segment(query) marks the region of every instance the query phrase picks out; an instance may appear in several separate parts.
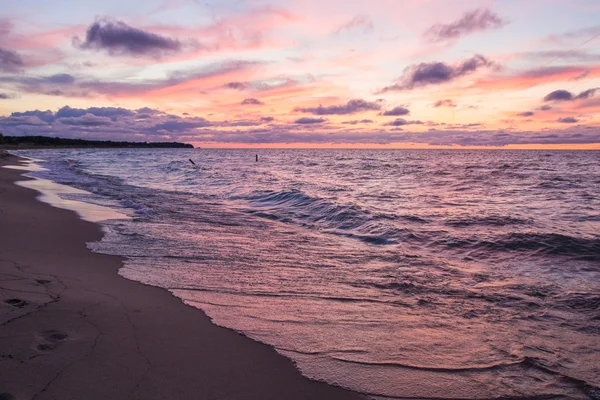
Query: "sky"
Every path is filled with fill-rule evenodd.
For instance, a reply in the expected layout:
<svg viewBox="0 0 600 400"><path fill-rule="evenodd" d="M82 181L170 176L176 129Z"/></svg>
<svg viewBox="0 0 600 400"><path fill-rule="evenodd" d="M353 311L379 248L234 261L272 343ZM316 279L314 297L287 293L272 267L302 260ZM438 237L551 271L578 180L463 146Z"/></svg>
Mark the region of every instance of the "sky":
<svg viewBox="0 0 600 400"><path fill-rule="evenodd" d="M94 1L0 0L0 131L5 135L39 135L109 140L156 141L180 141L206 147L411 147L600 148L600 2L596 0L277 0L112 0Z"/></svg>

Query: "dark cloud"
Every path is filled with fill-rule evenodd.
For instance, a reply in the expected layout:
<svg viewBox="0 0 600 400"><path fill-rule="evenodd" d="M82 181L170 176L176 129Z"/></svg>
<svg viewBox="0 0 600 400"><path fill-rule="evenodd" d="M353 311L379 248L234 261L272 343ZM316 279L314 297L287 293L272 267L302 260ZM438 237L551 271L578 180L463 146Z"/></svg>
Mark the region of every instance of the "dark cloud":
<svg viewBox="0 0 600 400"><path fill-rule="evenodd" d="M16 52L11 50L5 49L0 47L0 72L5 72L12 73L19 72L25 65L20 55Z"/></svg>
<svg viewBox="0 0 600 400"><path fill-rule="evenodd" d="M77 38L74 41L75 46L82 49L105 50L112 55L122 55L158 57L165 54L181 51L182 47L181 43L177 40L165 37L157 34L132 27L121 21L107 18L99 19L88 27L84 42Z"/></svg>
<svg viewBox="0 0 600 400"><path fill-rule="evenodd" d="M544 105L540 107L539 106L539 110L543 111L547 111L553 108L549 105Z"/></svg>
<svg viewBox="0 0 600 400"><path fill-rule="evenodd" d="M543 100L547 102L550 101L569 101L574 99L572 98L574 98L572 93L566 90L557 90L552 92L545 96Z"/></svg>
<svg viewBox="0 0 600 400"><path fill-rule="evenodd" d="M457 105L450 99L446 99L444 100L440 100L435 102L433 106L433 108L448 107L457 107Z"/></svg>
<svg viewBox="0 0 600 400"><path fill-rule="evenodd" d="M395 127L401 126L417 124L423 124L423 122L421 121L409 121L402 118L397 118L397 119L391 122L386 123L383 125L390 126L397 126Z"/></svg>
<svg viewBox="0 0 600 400"><path fill-rule="evenodd" d="M354 99L343 105L337 105L324 107L320 104L318 107L296 108L293 110L297 112L310 113L316 115L343 115L354 114L360 112L372 110L380 110L381 106L380 102L370 102L360 99Z"/></svg>
<svg viewBox="0 0 600 400"><path fill-rule="evenodd" d="M390 110L387 110L379 114L381 116L402 116L407 115L411 112L406 108L401 106L398 106Z"/></svg>
<svg viewBox="0 0 600 400"><path fill-rule="evenodd" d="M334 32L338 34L344 31L352 30L357 29L362 29L363 33L372 33L374 30L374 25L370 17L366 15L356 15L350 20L339 27L339 28Z"/></svg>
<svg viewBox="0 0 600 400"><path fill-rule="evenodd" d="M480 68L492 66L494 64L481 55L476 55L456 65L450 65L442 62L422 63L410 66L405 69L401 78L399 78L397 83L391 86L385 87L381 92L406 90L410 90L428 85L445 83L474 72Z"/></svg>
<svg viewBox="0 0 600 400"><path fill-rule="evenodd" d="M259 119L263 122L269 123L274 121L276 119L273 117L262 117Z"/></svg>
<svg viewBox="0 0 600 400"><path fill-rule="evenodd" d="M76 80L74 76L73 76L69 74L63 73L61 74L57 74L50 76L46 78L47 82L54 84L73 84Z"/></svg>
<svg viewBox="0 0 600 400"><path fill-rule="evenodd" d="M526 112L521 112L516 114L516 116L525 117L529 117L534 115L535 113L531 111L524 111Z"/></svg>
<svg viewBox="0 0 600 400"><path fill-rule="evenodd" d="M238 90L243 90L248 89L249 86L245 83L241 82L230 82L225 85L228 88Z"/></svg>
<svg viewBox="0 0 600 400"><path fill-rule="evenodd" d="M241 103L241 105L262 105L265 104L261 101L257 99L253 98L245 98Z"/></svg>
<svg viewBox="0 0 600 400"><path fill-rule="evenodd" d="M558 122L564 123L568 123L570 124L579 122L579 120L573 117L563 117L558 119Z"/></svg>
<svg viewBox="0 0 600 400"><path fill-rule="evenodd" d="M0 92L0 99L9 99L13 98L13 96L6 93L4 93Z"/></svg>
<svg viewBox="0 0 600 400"><path fill-rule="evenodd" d="M465 13L456 21L446 24L436 24L432 26L425 32L424 36L430 41L435 42L458 39L458 38L474 32L500 28L506 24L506 21L491 11L486 9L477 9Z"/></svg>
<svg viewBox="0 0 600 400"><path fill-rule="evenodd" d="M322 123L326 121L326 119L322 118L315 118L307 117L303 117L294 121L295 124L317 124Z"/></svg>
<svg viewBox="0 0 600 400"><path fill-rule="evenodd" d="M566 90L557 90L552 92L545 96L543 100L546 102L550 102L569 101L583 99L587 99L594 96L595 94L600 88L592 88L584 91L576 95Z"/></svg>

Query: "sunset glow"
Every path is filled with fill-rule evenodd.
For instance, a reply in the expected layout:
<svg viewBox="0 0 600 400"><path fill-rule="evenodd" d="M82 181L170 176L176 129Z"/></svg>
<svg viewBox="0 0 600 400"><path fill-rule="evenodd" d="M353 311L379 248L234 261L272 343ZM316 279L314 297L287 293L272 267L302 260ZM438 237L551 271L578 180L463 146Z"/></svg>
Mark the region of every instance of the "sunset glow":
<svg viewBox="0 0 600 400"><path fill-rule="evenodd" d="M312 1L221 0L206 2L188 0L118 1L109 0L101 2L38 1L4 2L0 16L0 132L6 135L40 135L110 140L179 141L202 147L278 147L421 148L600 149L600 7L595 0L551 1L428 0Z"/></svg>

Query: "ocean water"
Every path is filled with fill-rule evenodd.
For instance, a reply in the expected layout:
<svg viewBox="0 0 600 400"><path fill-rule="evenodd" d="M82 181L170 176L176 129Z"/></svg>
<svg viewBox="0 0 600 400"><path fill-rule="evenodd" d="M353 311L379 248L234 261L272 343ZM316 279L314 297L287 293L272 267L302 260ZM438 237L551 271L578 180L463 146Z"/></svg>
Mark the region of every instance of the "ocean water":
<svg viewBox="0 0 600 400"><path fill-rule="evenodd" d="M365 150L50 150L20 151L20 155L36 157L47 170L30 174L87 191L66 195L70 199L108 206L132 218L102 222L109 232L101 242L88 244L94 251L125 256L127 260L120 272L125 277L168 289L187 303L205 311L214 322L273 346L278 352L292 359L305 375L379 398L434 399L600 399L600 152L569 151Z"/></svg>

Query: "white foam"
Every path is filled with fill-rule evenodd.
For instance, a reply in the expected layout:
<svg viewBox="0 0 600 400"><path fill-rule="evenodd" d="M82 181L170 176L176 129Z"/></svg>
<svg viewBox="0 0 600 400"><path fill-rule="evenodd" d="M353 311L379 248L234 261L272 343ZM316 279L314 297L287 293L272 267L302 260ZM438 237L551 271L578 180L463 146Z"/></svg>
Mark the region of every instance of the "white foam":
<svg viewBox="0 0 600 400"><path fill-rule="evenodd" d="M75 212L84 220L92 222L98 222L107 220L122 219L131 219L127 215L120 213L110 208L75 200L66 199L65 196L70 195L91 195L91 193L65 185L56 183L49 180L33 177L33 180L18 181L14 183L20 186L36 190L41 194L36 199L55 207L70 210ZM47 170L36 163L37 159L29 158L25 158L25 165L16 165L4 166L4 168L28 171L32 172Z"/></svg>

